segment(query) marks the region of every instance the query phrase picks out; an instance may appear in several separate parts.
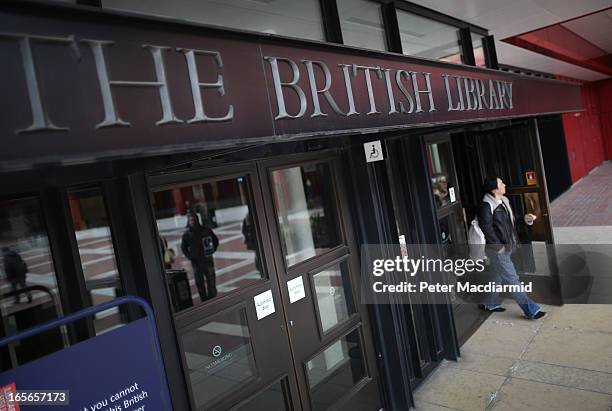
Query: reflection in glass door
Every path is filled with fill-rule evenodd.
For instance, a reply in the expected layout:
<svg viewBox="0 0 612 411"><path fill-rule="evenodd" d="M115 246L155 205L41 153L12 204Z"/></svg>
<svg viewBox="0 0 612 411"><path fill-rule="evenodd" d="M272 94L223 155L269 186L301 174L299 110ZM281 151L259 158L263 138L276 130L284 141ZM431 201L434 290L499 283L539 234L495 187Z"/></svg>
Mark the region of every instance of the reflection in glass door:
<svg viewBox="0 0 612 411"><path fill-rule="evenodd" d="M431 189L435 199L438 224L438 240L440 244L467 244L467 217L458 182L457 173L463 170L456 170L451 139L448 133L425 136L425 145L428 169L431 183ZM477 305L463 302L452 293L450 297L453 308L456 332L460 344L466 341L480 323L486 319L486 314L478 309ZM466 167L462 163L460 167Z"/></svg>
<svg viewBox="0 0 612 411"><path fill-rule="evenodd" d="M0 337L10 336L39 324L62 317L62 309L57 277L46 228L43 220L40 200L37 197L0 200L0 244L2 255L0 262L0 298L0 308L2 320L0 324ZM0 371L13 368L61 349L68 345L68 340L62 329L57 328L9 345L0 351Z"/></svg>
<svg viewBox="0 0 612 411"><path fill-rule="evenodd" d="M181 335L181 342L186 354L186 363L195 404L198 409L207 409L217 401L256 377L257 373L245 308L239 310L217 315L204 324Z"/></svg>
<svg viewBox="0 0 612 411"><path fill-rule="evenodd" d="M248 165L155 176L151 179L153 186L152 201L159 235L158 240L170 302L174 312L184 374L193 410L228 409L250 410L258 404L292 404L297 402L297 391L290 353L278 283L273 269L265 218L256 169ZM267 298L265 314L255 307L255 300L259 300Z"/></svg>
<svg viewBox="0 0 612 411"><path fill-rule="evenodd" d="M260 247L253 217L249 180L244 174L236 177L211 179L206 181L190 182L175 186L170 189L155 192L153 198L161 248L167 275L173 294L173 307L178 311L221 297L261 281L265 276L260 253Z"/></svg>
<svg viewBox="0 0 612 411"><path fill-rule="evenodd" d="M91 306L107 302L124 294L122 283L117 267L115 256L114 246L102 191L100 187L69 188L68 198L72 221L72 226L75 234L85 286L87 291L86 302ZM126 315L117 308L113 308L102 312L95 315L94 328L97 335L115 328L127 320Z"/></svg>
<svg viewBox="0 0 612 411"><path fill-rule="evenodd" d="M426 147L428 169L431 181L431 187L436 205L439 227L439 239L442 244L462 244L466 243L465 217L462 206L456 175L452 149L450 138L446 135L428 137Z"/></svg>
<svg viewBox="0 0 612 411"><path fill-rule="evenodd" d="M369 411L381 408L372 338L364 308L358 304L359 266L354 242L347 229L349 220L334 162L330 160L296 163L263 163L257 167L249 164L155 176L151 180L153 186L152 201L158 229L160 253L165 270L167 289L174 313L185 378L194 409L273 410L324 410L339 406ZM256 309L255 302L268 300ZM273 408L257 408L268 404ZM288 283L293 291L289 296Z"/></svg>

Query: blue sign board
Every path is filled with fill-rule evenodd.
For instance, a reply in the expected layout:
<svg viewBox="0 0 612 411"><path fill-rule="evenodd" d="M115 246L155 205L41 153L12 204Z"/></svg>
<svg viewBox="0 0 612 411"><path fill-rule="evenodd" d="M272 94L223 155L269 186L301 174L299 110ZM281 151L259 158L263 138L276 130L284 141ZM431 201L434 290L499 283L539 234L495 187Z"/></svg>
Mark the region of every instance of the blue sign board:
<svg viewBox="0 0 612 411"><path fill-rule="evenodd" d="M9 390L52 393L63 391L67 392L69 405L44 405L44 410L109 411L161 411L172 410L156 334L152 319L152 311L146 304L147 318L140 319L100 335L0 374L0 387L4 387L0 395L5 401ZM22 404L17 410L36 410L42 407ZM0 403L0 409L11 409L9 405ZM136 302L133 297L123 297L130 302Z"/></svg>

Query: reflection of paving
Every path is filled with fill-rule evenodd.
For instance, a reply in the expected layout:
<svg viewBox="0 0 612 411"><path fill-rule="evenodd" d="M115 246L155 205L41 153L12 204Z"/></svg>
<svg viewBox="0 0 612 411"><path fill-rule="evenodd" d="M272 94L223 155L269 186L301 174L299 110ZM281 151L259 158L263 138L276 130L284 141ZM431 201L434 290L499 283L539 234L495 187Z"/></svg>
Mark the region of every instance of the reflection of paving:
<svg viewBox="0 0 612 411"><path fill-rule="evenodd" d="M108 280L118 276L116 268L114 254L111 241L106 230L94 230L77 231L77 238L84 276L89 288L93 304L96 305L116 298L116 291L112 281L110 287L108 283L94 285L91 281ZM26 276L26 286L41 286L46 288L54 296L55 300L59 305L59 296L57 282L52 259L48 247L37 247L26 249L27 241L13 246L18 249L20 254L28 266L28 272ZM42 304L50 300L49 294L41 291L32 292L33 301L30 305L25 303L14 305L11 298L3 301L5 313L12 314L30 307ZM96 315L96 319L103 319L105 326L112 326L118 322L118 309L113 309ZM3 280L0 284L0 292L5 293L11 291L10 283ZM22 295L21 300L25 302L26 296Z"/></svg>
<svg viewBox="0 0 612 411"><path fill-rule="evenodd" d="M609 411L612 404L612 305L567 305L560 307L544 307L550 313L547 318L537 321L522 320L520 309L511 301L506 301L507 313L493 313L483 325L462 347L462 357L459 362L446 361L430 376L416 392L417 410L441 409L448 410L593 410Z"/></svg>
<svg viewBox="0 0 612 411"><path fill-rule="evenodd" d="M255 264L255 252L246 248L240 222L232 222L213 229L221 242L214 257L217 281L217 287L219 294L227 293L261 279L261 275L257 270ZM77 232L79 251L85 279L88 284L93 304L99 304L114 299L116 295L115 286L111 284L113 277L118 277L112 244L106 230L96 229ZM26 278L26 285L36 285L45 287L59 299L56 275L48 246L41 246L42 241L24 241L17 245L19 252L28 265L29 271ZM193 276L191 264L180 252L180 241L185 228L181 227L163 230L162 234L168 241L170 247L178 254L173 268L183 268L189 273L193 299L197 301L199 297ZM47 294L38 291L33 293L34 305L50 300ZM17 311L29 306L29 304L12 305L12 299L4 302L5 310ZM118 315L116 311L110 311L97 315L100 319L109 317L116 320ZM10 284L5 281L0 281L0 292L5 293L11 291Z"/></svg>

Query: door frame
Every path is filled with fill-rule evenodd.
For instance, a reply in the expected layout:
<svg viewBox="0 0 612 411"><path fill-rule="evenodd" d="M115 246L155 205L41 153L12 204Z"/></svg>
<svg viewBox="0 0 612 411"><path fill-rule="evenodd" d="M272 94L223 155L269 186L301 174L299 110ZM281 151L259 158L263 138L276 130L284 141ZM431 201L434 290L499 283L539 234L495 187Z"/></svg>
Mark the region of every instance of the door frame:
<svg viewBox="0 0 612 411"><path fill-rule="evenodd" d="M158 235L153 204L153 193L182 185L198 183L240 176L249 175L250 200L260 239L262 264L266 267L269 276L260 283L253 284L207 303L197 305L179 313L169 312L173 318L175 341L179 355L185 385L192 408L195 409L188 377L188 370L180 336L182 331L188 330L226 311L234 311L239 305L248 306L246 302L235 302L249 295L272 289L274 295L280 298L276 303L276 311L281 316L279 320L286 336L292 363L285 374L263 381L259 376L256 384L251 381L231 393L229 397L221 401L219 405L233 403L231 409L237 409L279 380L290 389L290 399L293 410L309 409L306 379L303 367L295 361L287 308L289 301L286 280L296 277L298 270L304 275L319 271L338 261L345 261L351 268L351 284L356 312L351 315L349 323L334 327L325 333L324 340L310 358L322 351L338 339L361 327L360 336L364 358L365 377L344 395L344 399L333 405L331 409L338 409L371 382L377 384L378 374L373 337L367 310L359 308L359 251L351 229L352 223L350 206L344 184L343 168L339 165L341 150L334 149L323 152L304 153L209 166L202 162L202 168L172 171L147 176L154 230ZM324 161L329 162L335 195L335 205L341 238L340 245L323 254L292 266L286 279L280 276L287 272L281 247L270 181L270 170L291 165L299 165ZM252 340L255 323L249 318L249 330ZM378 387L381 407L384 400L382 390ZM236 404L236 399L239 395L244 398ZM256 346L252 348L257 359ZM297 379L300 372L304 378ZM359 321L354 319L361 313ZM316 310L311 314L316 317Z"/></svg>
<svg viewBox="0 0 612 411"><path fill-rule="evenodd" d="M283 387L286 401L296 411L301 411L297 385L291 367L262 379L262 371L266 369L257 359L265 350L265 335L258 335L257 326L258 321L254 312L254 307L250 300L254 296L271 289L275 300L275 314L279 315L277 322L282 332L283 337L287 337L286 326L287 321L284 308L280 300L279 282L275 277L277 272L271 247L271 241L263 199L264 193L260 183L259 170L254 160L217 166L202 167L196 169L172 171L167 173L149 176L149 197L155 232L159 235L155 218L155 210L153 204L153 193L191 184L203 183L244 176L249 179L248 184L249 211L253 213L252 218L256 225L260 249L261 265L265 267L267 276L260 281L205 303L198 304L176 314L170 306L170 313L173 318L175 341L183 374L184 383L192 410L196 409L188 372L185 352L181 338L181 334L197 327L227 312L239 312L244 308L247 314L247 322L257 374L250 380L220 399L210 406L236 409L279 381ZM289 351L288 338L276 342L285 344ZM274 351L282 350L281 346L275 344ZM237 403L236 398L242 399Z"/></svg>
<svg viewBox="0 0 612 411"><path fill-rule="evenodd" d="M395 224L399 235L404 235L408 246L412 244L424 244L428 243L424 232L422 206L425 201L429 207L429 195L418 195L419 190L417 180L424 178L429 182L429 173L412 166L418 162L426 162L425 149L420 145L418 152L406 147L409 138L412 143L420 141L418 137L409 136L405 138L397 138L386 140L385 144L388 159L387 170ZM442 333L442 320L438 311L428 304L419 303L415 304L405 304L401 306L405 319L404 333L409 341L410 360L410 381L412 388L418 386L429 374L435 370L444 357L451 358L449 346L453 344L454 338L446 340ZM410 248L408 253L417 253L421 250ZM424 158L420 158L422 150ZM411 159L406 163L405 158Z"/></svg>
<svg viewBox="0 0 612 411"><path fill-rule="evenodd" d="M357 383L338 401L331 406L330 410L336 410L341 408L366 386L375 384L382 409L384 401L384 392L380 386L376 357L376 347L368 309L359 302L361 284L360 252L354 233L351 207L345 185L344 169L341 165L342 150L332 149L321 152L301 153L267 159L258 162L259 173L272 240L273 254L278 272L277 276L280 288L286 315L291 307L286 282L295 278L306 275L305 285L307 299L310 295L313 310L311 314L316 323L319 340L318 348L308 355L302 353L301 358L295 358L300 350L296 349L296 340L290 331L288 333L294 367L299 386L301 397L306 410L311 407L305 364L341 338L360 328L359 336L362 347L365 377ZM340 244L324 253L307 259L288 267L285 260L272 190L271 171L285 168L289 166L300 166L315 163L326 163L330 165L334 196L336 217L339 223ZM348 267L355 312L341 324L336 325L324 334L320 328L318 312L313 290L312 274L322 271L339 262L346 262ZM287 330L291 329L291 319L287 318Z"/></svg>

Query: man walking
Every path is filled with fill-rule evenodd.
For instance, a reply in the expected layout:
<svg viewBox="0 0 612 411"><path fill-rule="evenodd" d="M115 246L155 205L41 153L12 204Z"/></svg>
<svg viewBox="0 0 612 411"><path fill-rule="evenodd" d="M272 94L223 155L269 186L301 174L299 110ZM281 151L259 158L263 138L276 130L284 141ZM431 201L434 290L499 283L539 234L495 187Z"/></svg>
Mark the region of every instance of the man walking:
<svg viewBox="0 0 612 411"><path fill-rule="evenodd" d="M26 288L26 277L28 270L27 264L17 252L7 247L3 247L2 249L4 269L7 279L11 285L12 291L15 292L14 300L15 304L20 303L21 293L17 293L18 290ZM32 303L32 296L30 291L25 291L29 303Z"/></svg>
<svg viewBox="0 0 612 411"><path fill-rule="evenodd" d="M219 241L211 228L200 225L198 218L195 214L189 212L187 229L182 237L181 248L182 252L191 262L197 287L201 301L213 298L217 295L215 267L214 268L213 254L217 249Z"/></svg>
<svg viewBox="0 0 612 411"><path fill-rule="evenodd" d="M505 185L501 178L495 177L487 177L483 184L484 195L482 201L477 210L478 223L485 236L487 252L487 256L490 262L489 268L494 275L496 284L502 282L511 285L520 285L519 278L511 258L512 253L518 243L518 236L515 227L516 222L508 199L505 195ZM541 319L547 314L523 292L515 292L511 295L521 308L528 319ZM498 303L498 293L492 293L488 296L487 303L480 307L488 311L501 312L506 310ZM532 214L526 214L523 221L528 225L532 225L536 217Z"/></svg>

